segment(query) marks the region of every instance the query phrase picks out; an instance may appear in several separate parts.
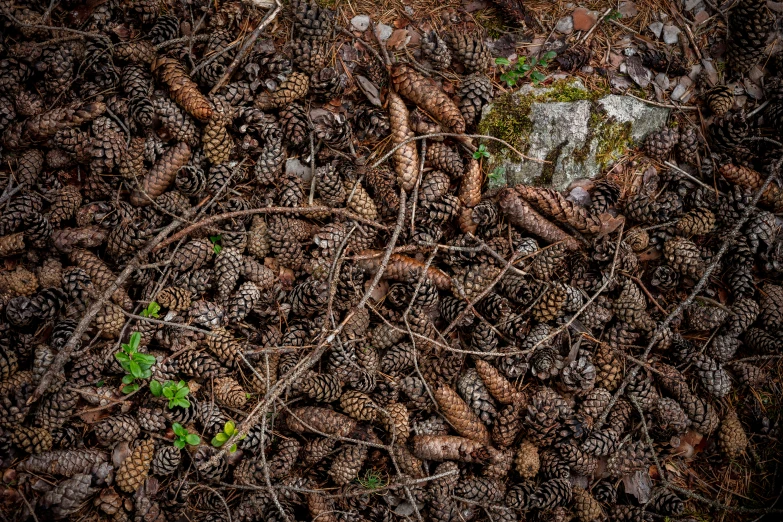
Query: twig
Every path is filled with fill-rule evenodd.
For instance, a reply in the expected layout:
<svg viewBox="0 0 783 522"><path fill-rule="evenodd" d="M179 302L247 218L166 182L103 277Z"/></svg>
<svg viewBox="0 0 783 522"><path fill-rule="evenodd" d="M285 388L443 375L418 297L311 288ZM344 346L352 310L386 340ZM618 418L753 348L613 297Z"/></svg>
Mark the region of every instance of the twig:
<svg viewBox="0 0 783 522"><path fill-rule="evenodd" d="M663 108L677 109L684 110L698 110L698 107L692 106L688 106L669 104L664 104L641 98L634 95L627 91L624 95L634 98L647 104Z"/></svg>
<svg viewBox="0 0 783 522"><path fill-rule="evenodd" d="M248 50L256 41L261 33L276 17L282 9L282 5L280 0L275 0L275 7L266 14L250 36L245 42L228 67L223 75L215 84L210 91L210 94L214 94L218 90L228 81L236 68L241 61Z"/></svg>
<svg viewBox="0 0 783 522"><path fill-rule="evenodd" d="M17 186L9 190L8 191L8 187L6 190L0 198L0 204L4 203L8 200L14 195L21 190L22 186L21 185L17 185ZM11 181L10 181L13 178L9 178L9 185L10 187Z"/></svg>
<svg viewBox="0 0 783 522"><path fill-rule="evenodd" d="M579 43L584 44L605 17L609 15L612 9L611 6L603 13L584 36Z"/></svg>
<svg viewBox="0 0 783 522"><path fill-rule="evenodd" d="M664 164L673 170L685 176L696 183L712 191L715 188L706 184L700 180L696 178L674 164L667 160L668 161L664 161ZM721 192L717 193L721 195L726 195Z"/></svg>
<svg viewBox="0 0 783 522"><path fill-rule="evenodd" d="M343 208L335 208L323 206L314 206L312 207L269 207L237 211L211 216L180 231L155 247L152 251L157 251L182 238L194 231L214 223L237 217L259 214L268 214L327 213L335 214L385 231L389 228L355 214Z"/></svg>

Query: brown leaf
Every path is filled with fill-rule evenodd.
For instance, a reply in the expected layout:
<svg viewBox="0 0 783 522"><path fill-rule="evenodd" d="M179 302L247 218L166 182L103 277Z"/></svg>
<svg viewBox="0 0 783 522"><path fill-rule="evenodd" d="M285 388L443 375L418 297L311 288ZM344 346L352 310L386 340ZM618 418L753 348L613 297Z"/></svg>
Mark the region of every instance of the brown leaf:
<svg viewBox="0 0 783 522"><path fill-rule="evenodd" d="M620 227L624 222L624 216L613 217L611 214L604 212L599 217L601 224L600 231L597 237L601 238L608 235L612 233Z"/></svg>
<svg viewBox="0 0 783 522"><path fill-rule="evenodd" d="M392 34L390 38L386 42L387 47L392 48L401 48L406 42L408 35L408 31L404 29L396 29Z"/></svg>

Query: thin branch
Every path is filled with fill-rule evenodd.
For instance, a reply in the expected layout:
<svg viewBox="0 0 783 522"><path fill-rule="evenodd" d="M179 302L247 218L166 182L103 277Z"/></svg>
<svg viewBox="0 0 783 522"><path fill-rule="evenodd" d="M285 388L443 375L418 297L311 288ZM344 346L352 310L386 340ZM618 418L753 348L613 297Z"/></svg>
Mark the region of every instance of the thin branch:
<svg viewBox="0 0 783 522"><path fill-rule="evenodd" d="M223 75L215 84L210 91L210 94L214 94L218 90L230 79L236 68L242 60L250 47L254 45L261 33L278 15L282 8L281 0L275 0L275 7L266 14L250 36L245 42Z"/></svg>

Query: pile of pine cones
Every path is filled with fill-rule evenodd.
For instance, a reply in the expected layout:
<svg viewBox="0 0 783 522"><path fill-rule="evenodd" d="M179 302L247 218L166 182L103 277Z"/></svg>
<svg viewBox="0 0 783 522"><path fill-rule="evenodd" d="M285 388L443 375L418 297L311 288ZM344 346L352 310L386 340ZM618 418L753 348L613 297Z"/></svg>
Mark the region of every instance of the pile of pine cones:
<svg viewBox="0 0 783 522"><path fill-rule="evenodd" d="M483 176L469 132L492 97L491 54L479 34L426 32L416 64L385 64L376 40L340 29L335 13L304 0L285 6L265 36L245 47L245 37L263 17L236 0L188 7L152 0L99 2L90 7L68 0L59 4L0 2L0 109L2 212L0 225L0 451L5 519L146 521L365 520L635 521L681 516L689 505L702 506L673 475L708 459L714 466L749 465L755 434L773 439L780 434L746 389L773 390L770 369L783 349L783 244L774 212L783 211L783 190L772 182L753 203L767 176L780 174L780 152L764 140L746 141L755 128L716 90L706 94L717 115L709 136L712 156L695 128L667 129L649 136L643 148L656 161L674 155L697 179L672 170L645 177L641 187L610 177L588 184L589 200L534 186L483 192ZM425 72L448 69L462 77L453 99ZM590 60L584 53L560 61L568 71ZM357 53L355 62L333 59L341 44ZM776 123L781 101L766 109Z"/></svg>

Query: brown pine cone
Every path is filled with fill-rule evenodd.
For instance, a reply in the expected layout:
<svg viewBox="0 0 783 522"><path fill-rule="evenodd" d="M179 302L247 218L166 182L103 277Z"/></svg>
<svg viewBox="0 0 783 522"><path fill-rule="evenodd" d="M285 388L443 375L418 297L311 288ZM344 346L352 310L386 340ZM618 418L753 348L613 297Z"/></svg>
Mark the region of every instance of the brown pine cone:
<svg viewBox="0 0 783 522"><path fill-rule="evenodd" d="M650 133L645 139L644 145L645 153L651 158L662 160L666 159L680 139L678 130L673 128L668 128L656 132Z"/></svg>
<svg viewBox="0 0 783 522"><path fill-rule="evenodd" d="M734 90L728 86L719 85L703 93L704 101L714 115L720 117L727 113L734 106Z"/></svg>
<svg viewBox="0 0 783 522"><path fill-rule="evenodd" d="M153 439L147 439L140 442L127 458L123 462L117 470L115 479L117 486L123 491L127 493L134 493L147 478L154 452L154 444Z"/></svg>
<svg viewBox="0 0 783 522"><path fill-rule="evenodd" d="M664 256L669 264L678 272L686 276L697 280L701 278L705 269L705 264L701 257L701 253L698 247L690 241L683 238L676 237L667 241L664 245Z"/></svg>
<svg viewBox="0 0 783 522"><path fill-rule="evenodd" d="M721 449L729 459L735 459L745 452L748 443L748 439L744 429L734 409L729 409L722 420L718 434L718 441Z"/></svg>
<svg viewBox="0 0 783 522"><path fill-rule="evenodd" d="M714 229L716 220L715 216L709 209L703 208L695 208L678 220L676 227L678 233L684 236L704 235L709 233Z"/></svg>
<svg viewBox="0 0 783 522"><path fill-rule="evenodd" d="M441 123L456 133L465 133L465 122L458 108L444 92L430 79L423 76L410 66L403 64L394 66L392 72L392 80L397 91L403 96L437 119ZM480 65L480 56L484 55L479 53L476 56L476 64Z"/></svg>
<svg viewBox="0 0 783 522"><path fill-rule="evenodd" d="M168 85L171 98L191 115L201 121L207 121L212 117L213 111L211 103L199 90L198 86L190 77L181 63L175 59L167 56L157 56L152 65L152 70L157 74L161 81Z"/></svg>
<svg viewBox="0 0 783 522"><path fill-rule="evenodd" d="M293 102L303 97L307 94L309 86L309 76L303 73L297 72L292 72L287 79L278 85L277 89L271 92L263 92L256 96L255 105L258 109L265 110L285 107L289 105Z"/></svg>
<svg viewBox="0 0 783 522"><path fill-rule="evenodd" d="M247 393L236 380L230 377L222 377L215 380L213 389L215 400L220 404L227 407L237 409L242 409L247 402Z"/></svg>
<svg viewBox="0 0 783 522"><path fill-rule="evenodd" d="M18 427L11 437L11 441L24 451L28 453L39 454L49 451L52 447L52 435L47 429L32 427Z"/></svg>
<svg viewBox="0 0 783 522"><path fill-rule="evenodd" d="M484 425L468 406L453 389L446 385L441 385L433 391L434 397L440 408L441 412L452 425L459 434L482 443L489 443L489 433Z"/></svg>
<svg viewBox="0 0 783 522"><path fill-rule="evenodd" d="M229 104L219 99L213 99L213 105L214 109L211 117L204 128L202 136L203 151L208 160L213 164L220 164L228 161L234 146L233 139L227 131L227 126L231 123L233 110Z"/></svg>
<svg viewBox="0 0 783 522"><path fill-rule="evenodd" d="M492 56L483 39L477 35L470 35L466 33L457 31L448 33L447 39L452 52L455 59L461 62L465 67L468 73L482 73L488 69L492 62Z"/></svg>

